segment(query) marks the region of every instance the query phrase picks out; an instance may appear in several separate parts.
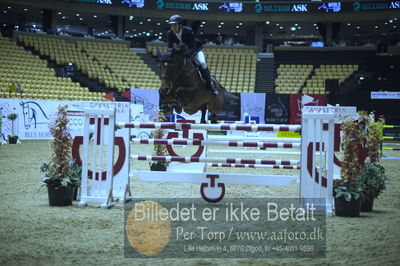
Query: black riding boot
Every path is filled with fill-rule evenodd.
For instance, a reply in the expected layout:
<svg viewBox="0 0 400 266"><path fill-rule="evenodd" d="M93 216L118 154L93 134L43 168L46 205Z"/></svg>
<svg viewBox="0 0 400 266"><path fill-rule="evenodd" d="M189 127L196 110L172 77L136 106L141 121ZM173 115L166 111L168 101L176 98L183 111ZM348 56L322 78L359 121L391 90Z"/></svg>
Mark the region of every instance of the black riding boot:
<svg viewBox="0 0 400 266"><path fill-rule="evenodd" d="M210 73L208 68L204 69L202 69L202 72L203 76L205 79L207 87L212 93L212 94L216 95L220 94L219 93L215 88L212 82Z"/></svg>

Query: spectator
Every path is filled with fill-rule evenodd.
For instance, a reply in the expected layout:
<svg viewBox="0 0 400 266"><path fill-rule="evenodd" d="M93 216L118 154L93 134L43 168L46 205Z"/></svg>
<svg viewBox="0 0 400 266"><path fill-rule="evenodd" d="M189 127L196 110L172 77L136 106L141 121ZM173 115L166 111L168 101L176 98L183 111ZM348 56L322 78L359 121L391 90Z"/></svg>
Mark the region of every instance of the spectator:
<svg viewBox="0 0 400 266"><path fill-rule="evenodd" d="M24 88L18 83L16 83L16 92L19 93L23 93L24 92Z"/></svg>
<svg viewBox="0 0 400 266"><path fill-rule="evenodd" d="M17 83L16 82L12 82L12 83L9 88L9 93L16 93L17 91Z"/></svg>

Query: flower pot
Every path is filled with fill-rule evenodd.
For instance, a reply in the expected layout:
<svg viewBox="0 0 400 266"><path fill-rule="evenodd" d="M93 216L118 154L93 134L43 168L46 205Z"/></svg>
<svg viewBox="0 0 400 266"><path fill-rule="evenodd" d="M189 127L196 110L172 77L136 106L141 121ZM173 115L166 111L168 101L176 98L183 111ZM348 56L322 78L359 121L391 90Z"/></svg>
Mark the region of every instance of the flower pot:
<svg viewBox="0 0 400 266"><path fill-rule="evenodd" d="M347 201L344 197L335 198L335 215L337 216L350 217L356 217L360 216L361 205L362 201L361 196L360 198L356 200L352 197L351 201Z"/></svg>
<svg viewBox="0 0 400 266"><path fill-rule="evenodd" d="M13 138L15 137L9 137L8 140L9 140L9 144L16 144L18 139L17 137Z"/></svg>
<svg viewBox="0 0 400 266"><path fill-rule="evenodd" d="M167 166L165 164L155 163L156 164L151 164L150 166L150 170L153 171L166 171Z"/></svg>
<svg viewBox="0 0 400 266"><path fill-rule="evenodd" d="M74 187L60 187L46 186L48 187L48 191L49 205L52 206L68 206L72 205L73 194L75 189Z"/></svg>
<svg viewBox="0 0 400 266"><path fill-rule="evenodd" d="M362 202L361 207L361 211L364 212L368 212L372 211L373 208L374 198L370 198L368 199L364 199Z"/></svg>

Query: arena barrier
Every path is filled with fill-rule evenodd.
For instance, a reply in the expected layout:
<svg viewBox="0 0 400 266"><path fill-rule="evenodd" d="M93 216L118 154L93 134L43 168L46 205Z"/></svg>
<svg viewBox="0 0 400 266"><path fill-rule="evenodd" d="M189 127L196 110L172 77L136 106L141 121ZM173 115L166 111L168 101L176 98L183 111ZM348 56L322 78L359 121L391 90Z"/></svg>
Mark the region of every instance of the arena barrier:
<svg viewBox="0 0 400 266"><path fill-rule="evenodd" d="M82 186L79 206L84 206L90 202L104 203L100 207L107 208L113 205L115 197L125 202L131 197L129 175L137 175L141 180L164 182L179 182L200 183L200 193L205 201L212 202L218 202L225 196L225 184L259 185L270 186L285 186L295 180L300 180L300 196L303 200L303 204L309 203L316 199L324 199L320 207L325 208L328 215L332 214L332 191L334 136L334 127L335 115L330 107L304 107L302 121L301 160L285 160L230 158L216 158L204 157L204 145L215 145L242 147L250 146L255 147L287 145L293 147L299 143L280 144L261 141L208 141L204 135L193 133L193 139L189 139L191 129L210 130L277 131L292 131L297 130L301 127L297 125L271 125L257 124L251 125L219 124L155 123L139 123L115 122L115 110L102 110L86 109L83 142L83 164ZM185 139L160 139L144 140L132 139L135 144L160 143L172 148L173 144L198 146L198 151L193 156L181 156L177 155L161 156L130 154L130 137L129 130L123 134L123 139L117 138L113 141L115 131L125 130L131 128L163 128L168 130L181 130ZM202 172L161 172L129 170L129 159L162 161L193 162L204 165ZM286 175L255 175L212 173L206 171L208 164L228 164L232 167L267 167L283 169L295 169L300 168L300 176ZM107 162L113 161L114 143L119 147L119 152L117 162L114 166L108 163L107 170L103 171L104 158L95 154L107 154ZM89 148L89 135L91 125L95 127L93 139ZM180 134L175 131L169 131L169 135L175 138ZM89 154L92 150L91 160Z"/></svg>

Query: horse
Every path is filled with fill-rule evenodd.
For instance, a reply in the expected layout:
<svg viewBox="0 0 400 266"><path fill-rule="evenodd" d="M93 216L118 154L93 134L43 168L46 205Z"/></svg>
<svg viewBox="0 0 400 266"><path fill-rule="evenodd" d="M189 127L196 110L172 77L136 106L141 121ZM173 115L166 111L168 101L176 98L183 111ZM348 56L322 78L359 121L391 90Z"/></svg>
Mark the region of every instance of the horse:
<svg viewBox="0 0 400 266"><path fill-rule="evenodd" d="M228 91L212 75L212 81L215 87L218 91L220 95L213 95L211 91L207 88L205 82L201 76L201 73L193 62L188 58L184 56L184 51L175 49L170 52L164 54L158 49L158 55L160 63L160 74L161 86L159 90L160 99L169 103L161 108L164 112L171 112L174 108L178 113L182 110L191 115L202 110L201 123L206 123L205 117L207 109L215 115L223 110L224 102L230 99L238 98Z"/></svg>
<svg viewBox="0 0 400 266"><path fill-rule="evenodd" d="M41 117L42 119L44 118L48 120L50 120L42 108L39 104L33 101L28 101L26 102L21 102L20 105L21 105L23 109L24 121L24 125L26 129L28 129L33 125L35 129L38 123L39 124L48 124L48 121L44 121L40 122L36 121Z"/></svg>

